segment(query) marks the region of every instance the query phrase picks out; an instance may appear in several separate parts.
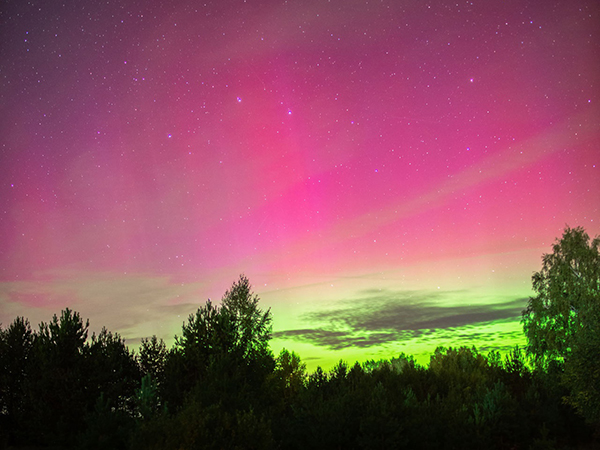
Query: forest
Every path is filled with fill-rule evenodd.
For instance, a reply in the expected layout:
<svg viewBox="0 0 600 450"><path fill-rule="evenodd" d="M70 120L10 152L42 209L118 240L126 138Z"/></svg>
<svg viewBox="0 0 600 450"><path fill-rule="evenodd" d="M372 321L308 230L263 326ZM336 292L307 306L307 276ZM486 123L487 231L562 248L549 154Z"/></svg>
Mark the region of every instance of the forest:
<svg viewBox="0 0 600 450"><path fill-rule="evenodd" d="M389 359L350 364L341 361L328 372L320 368L309 374L299 355L284 349L276 356L269 347L273 320L270 310L262 310L247 277L239 276L217 305L209 301L188 318L171 348L155 336L143 339L138 350L129 349L120 335L105 329L89 337L89 322L68 307L35 330L26 318L18 317L8 326L0 328L0 448L11 449L245 449L591 449L600 447L600 237L591 240L582 228L567 229L542 259L542 268L531 277L534 294L523 306L522 323L528 346L502 355L495 350L484 355L475 348L438 347L427 365L419 365L411 355L400 354Z"/></svg>

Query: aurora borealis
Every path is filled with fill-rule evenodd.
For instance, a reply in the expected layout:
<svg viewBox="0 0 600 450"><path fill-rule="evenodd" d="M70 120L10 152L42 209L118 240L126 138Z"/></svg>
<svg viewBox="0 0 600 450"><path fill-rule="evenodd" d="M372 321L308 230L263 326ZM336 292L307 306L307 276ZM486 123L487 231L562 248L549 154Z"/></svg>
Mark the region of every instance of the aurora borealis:
<svg viewBox="0 0 600 450"><path fill-rule="evenodd" d="M209 298L217 301L241 272L248 276L264 308L273 308L275 350L284 346L299 353L310 365L393 356L401 351L423 357L439 345L475 345L482 349L505 348L524 342L519 319L530 291L530 277L566 225L584 227L590 235L600 234L600 5L594 1L344 1L340 0L172 2L49 2L8 0L0 8L0 321L4 326L22 314L35 325L68 305L90 319L92 330L104 326L120 333L134 348L141 338L155 334L170 343L185 319Z"/></svg>

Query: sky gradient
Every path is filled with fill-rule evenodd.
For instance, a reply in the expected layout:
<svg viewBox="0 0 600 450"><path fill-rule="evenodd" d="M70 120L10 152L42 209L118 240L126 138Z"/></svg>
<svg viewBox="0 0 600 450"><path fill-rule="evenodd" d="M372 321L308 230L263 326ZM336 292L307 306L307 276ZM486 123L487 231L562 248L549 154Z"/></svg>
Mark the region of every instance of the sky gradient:
<svg viewBox="0 0 600 450"><path fill-rule="evenodd" d="M35 325L68 305L90 319L92 328L119 331L132 347L154 333L171 344L183 321L209 298L217 301L242 272L274 316L274 351L284 346L297 352L312 368L337 361L389 357L403 351L424 359L438 345L475 345L483 349L505 349L524 340L518 318L531 291L531 276L565 226L583 226L591 236L600 234L600 5L595 1L344 1L340 0L171 2L5 1L0 9L0 322L5 326L22 314Z"/></svg>

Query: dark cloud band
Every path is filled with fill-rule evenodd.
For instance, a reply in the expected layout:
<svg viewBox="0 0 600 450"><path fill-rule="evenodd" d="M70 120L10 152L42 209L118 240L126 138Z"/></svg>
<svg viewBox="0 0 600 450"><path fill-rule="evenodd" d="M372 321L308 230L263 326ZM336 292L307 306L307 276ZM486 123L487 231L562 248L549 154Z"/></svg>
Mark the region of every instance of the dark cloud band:
<svg viewBox="0 0 600 450"><path fill-rule="evenodd" d="M335 350L351 347L363 348L382 345L405 339L430 336L444 331L466 328L518 318L526 302L524 298L513 299L487 304L460 303L460 299L472 297L472 293L462 291L442 292L418 291L388 291L371 290L362 292L356 299L340 301L337 308L310 312L303 315L303 321L317 325L312 328L286 330L275 332L272 337L305 342Z"/></svg>

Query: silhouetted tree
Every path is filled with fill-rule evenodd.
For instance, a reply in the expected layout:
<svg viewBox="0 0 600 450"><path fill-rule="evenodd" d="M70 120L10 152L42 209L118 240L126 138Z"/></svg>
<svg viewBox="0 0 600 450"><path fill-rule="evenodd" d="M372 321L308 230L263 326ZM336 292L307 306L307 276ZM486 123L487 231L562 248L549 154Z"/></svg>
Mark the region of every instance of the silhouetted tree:
<svg viewBox="0 0 600 450"><path fill-rule="evenodd" d="M233 346L236 352L243 358L247 360L254 360L271 356L269 345L272 329L272 316L270 310L264 311L258 307L259 297L252 292L248 278L241 274L238 281L233 283L232 287L224 294L222 301L222 307L230 316L234 324L233 330L234 334Z"/></svg>
<svg viewBox="0 0 600 450"><path fill-rule="evenodd" d="M213 380L225 388L225 384L235 379L254 385L262 383L274 367L274 359L269 347L269 342L271 335L271 317L270 310L263 312L258 306L259 298L252 292L248 279L242 275L224 295L221 307L213 305L210 300L194 314L190 315L187 323L182 326L182 337L176 337L175 350L169 358L170 365L178 368L182 390L191 389L201 380L205 381L208 372L215 376ZM220 375L216 376L215 371L220 371Z"/></svg>
<svg viewBox="0 0 600 450"><path fill-rule="evenodd" d="M243 444L247 448L268 448L272 440L267 412L273 396L267 385L276 364L268 344L271 330L271 318L270 311L263 312L258 306L259 298L252 292L247 277L241 276L224 295L221 306L214 305L210 300L189 317L187 322L183 324L181 336L175 338L175 345L166 358L164 381L161 388L171 415L167 417L159 414L140 429L157 434L157 440L162 448L234 448ZM141 399L144 390L149 391L152 387L145 378L145 385L138 395ZM151 342L146 344L147 350L153 346Z"/></svg>
<svg viewBox="0 0 600 450"><path fill-rule="evenodd" d="M87 341L89 321L84 322L78 313L66 308L59 318L55 315L49 323L41 323L34 342L36 369L32 374L31 388L29 392L31 408L30 417L27 423L33 436L37 436L40 443L65 445L71 442L82 429L89 398L86 391L86 384L88 371L86 365Z"/></svg>
<svg viewBox="0 0 600 450"><path fill-rule="evenodd" d="M564 381L571 391L569 401L590 420L600 421L600 337L600 237L591 240L582 227L572 229L567 227L561 239L554 244L552 253L542 255L542 270L535 273L532 278L535 295L529 299L527 307L522 314L522 323L528 342L528 350L536 359L539 365L548 364L549 360L564 363L565 374Z"/></svg>
<svg viewBox="0 0 600 450"><path fill-rule="evenodd" d="M168 350L165 343L162 338L159 340L155 334L150 338L143 338L141 341L141 345L137 359L143 376L150 375L159 386L163 379L165 367L168 356Z"/></svg>
<svg viewBox="0 0 600 450"><path fill-rule="evenodd" d="M305 386L307 381L306 364L302 362L298 355L285 349L282 349L275 361L274 379L279 381L281 384L280 388L283 392L283 398L288 399L296 397Z"/></svg>
<svg viewBox="0 0 600 450"><path fill-rule="evenodd" d="M578 444L589 444L592 428L563 400L566 396L588 417L593 417L594 405L587 400L593 389L585 370L597 370L597 336L592 328L581 327L571 336L572 344L563 357L545 356L547 362L531 368L523 352L516 347L503 360L497 351L484 356L474 348L437 348L428 367L418 365L413 357L403 354L391 359L349 365L341 361L327 372L319 368L309 376L299 356L285 349L274 359L269 344L271 329L270 311L262 311L247 279L243 275L224 296L220 306L207 302L183 324L182 333L171 350L157 337L142 340L139 357L135 357L118 334L104 329L87 341L88 323L68 308L33 333L25 319L19 317L8 329L0 329L0 447L98 448L164 450L243 448L256 449L346 448L369 449L389 448L432 449L476 449L579 448ZM578 309L583 324L593 316L594 309Z"/></svg>
<svg viewBox="0 0 600 450"><path fill-rule="evenodd" d="M448 388L460 386L469 387L470 392L490 386L490 367L486 357L478 352L474 347L470 348L468 347L452 348L438 347L430 359L429 369L443 380L448 382Z"/></svg>
<svg viewBox="0 0 600 450"><path fill-rule="evenodd" d="M102 394L106 402L115 408L131 411L133 404L134 391L138 387L141 378L139 367L135 359L133 352L128 349L124 341L118 333L112 333L103 327L99 334L93 334L86 354L86 366L88 371L87 388L90 396L88 405L93 403Z"/></svg>
<svg viewBox="0 0 600 450"><path fill-rule="evenodd" d="M23 430L20 426L27 418L27 391L30 380L34 336L28 320L22 317L17 317L7 329L0 329L0 436L5 436L2 440L11 443L19 439L19 433Z"/></svg>
<svg viewBox="0 0 600 450"><path fill-rule="evenodd" d="M220 359L229 359L234 349L235 333L234 329L235 325L230 314L226 311L216 306L209 300L206 304L198 309L195 314L190 315L187 322L182 325L182 336L175 336L175 345L168 356L165 369L166 385L162 390L169 407L176 409L182 407L186 397L194 387L200 384L206 385L209 381L209 373L215 365L219 364Z"/></svg>

